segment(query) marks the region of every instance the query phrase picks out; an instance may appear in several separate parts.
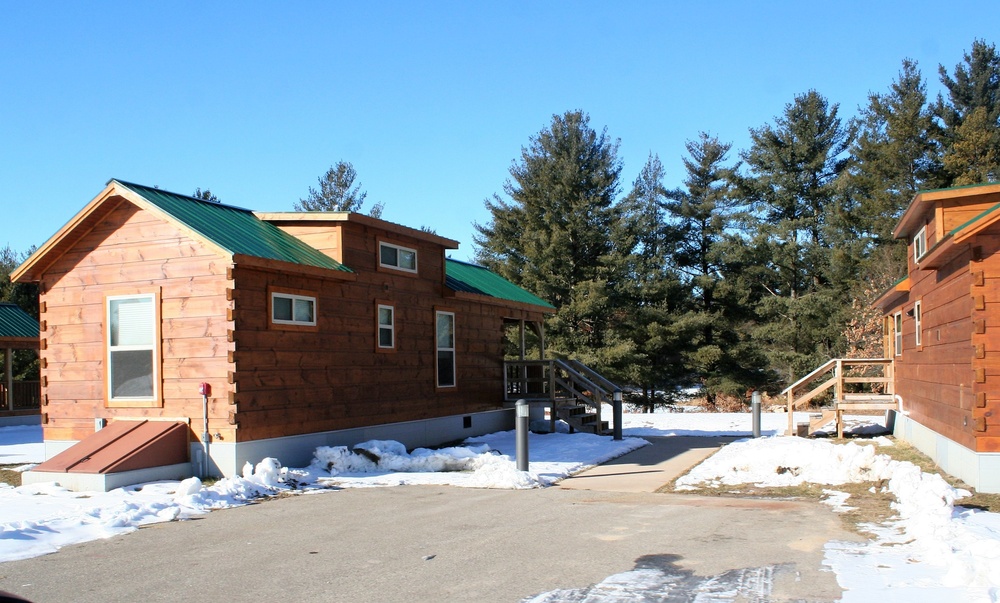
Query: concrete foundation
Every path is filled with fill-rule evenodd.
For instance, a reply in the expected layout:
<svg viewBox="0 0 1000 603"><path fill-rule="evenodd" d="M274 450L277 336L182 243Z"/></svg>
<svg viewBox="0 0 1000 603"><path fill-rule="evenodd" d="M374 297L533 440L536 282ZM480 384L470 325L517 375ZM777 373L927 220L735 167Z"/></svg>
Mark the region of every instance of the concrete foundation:
<svg viewBox="0 0 1000 603"><path fill-rule="evenodd" d="M894 428L894 436L909 443L932 459L943 470L949 474L962 480L979 492L988 493L1000 493L1000 453L988 453L976 452L949 439L928 428L904 414L896 413Z"/></svg>
<svg viewBox="0 0 1000 603"><path fill-rule="evenodd" d="M214 477L231 477L242 474L242 468L248 462L254 465L268 457L276 458L285 467L305 467L313 460L313 450L321 446L351 446L369 440L393 440L401 442L409 449L436 446L494 432L513 430L515 417L513 408L409 422L386 424L354 429L333 431L235 443L216 440L209 444L210 467L209 474ZM137 479L131 484L160 479L175 479L201 474L198 461L202 458L203 444L199 441L191 441L190 448L192 462L177 466L185 469L182 475L167 477L154 477L150 479ZM45 441L45 454L48 459L74 445L77 441ZM63 473L59 477L35 481L58 481L62 486L67 474ZM116 483L115 488L127 484Z"/></svg>

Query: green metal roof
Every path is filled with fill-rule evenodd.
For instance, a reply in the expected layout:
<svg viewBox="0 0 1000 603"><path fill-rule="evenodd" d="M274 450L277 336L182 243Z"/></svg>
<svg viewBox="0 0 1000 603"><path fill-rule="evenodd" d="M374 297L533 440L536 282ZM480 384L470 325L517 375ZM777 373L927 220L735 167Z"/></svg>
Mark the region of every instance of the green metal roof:
<svg viewBox="0 0 1000 603"><path fill-rule="evenodd" d="M917 191L917 194L938 192L967 189L990 186L994 186L1000 183L1000 182L983 182L985 183L980 183L965 185L933 189L922 189Z"/></svg>
<svg viewBox="0 0 1000 603"><path fill-rule="evenodd" d="M0 302L0 338L39 338L39 323L16 304L5 302Z"/></svg>
<svg viewBox="0 0 1000 603"><path fill-rule="evenodd" d="M349 268L268 222L259 219L249 210L194 198L119 180L114 181L134 192L176 220L220 247L231 253L347 272L352 272Z"/></svg>
<svg viewBox="0 0 1000 603"><path fill-rule="evenodd" d="M483 267L450 259L446 259L446 285L454 291L473 293L510 301L540 306L554 310L555 307L541 298L517 286Z"/></svg>

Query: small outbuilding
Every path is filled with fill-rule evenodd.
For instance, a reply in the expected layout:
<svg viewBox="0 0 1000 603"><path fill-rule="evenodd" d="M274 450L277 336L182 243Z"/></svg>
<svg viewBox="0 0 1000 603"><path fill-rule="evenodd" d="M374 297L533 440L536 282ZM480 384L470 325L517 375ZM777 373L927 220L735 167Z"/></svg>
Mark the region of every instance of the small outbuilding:
<svg viewBox="0 0 1000 603"><path fill-rule="evenodd" d="M183 425L185 461L203 473L230 476L267 455L291 466L307 465L316 446L347 445L374 438L399 440L410 447L432 445L513 427L513 411L505 405L505 354L507 334L529 327L538 334L552 305L481 267L448 259L445 254L459 246L455 240L355 213L260 213L113 179L109 185L13 272L13 280L37 282L40 288L41 408L47 457L53 458L114 422L128 424L115 431L116 463L149 442L128 433L170 433L175 443L177 430L139 427L155 421ZM63 455L54 472L78 465ZM131 471L143 463L128 462Z"/></svg>

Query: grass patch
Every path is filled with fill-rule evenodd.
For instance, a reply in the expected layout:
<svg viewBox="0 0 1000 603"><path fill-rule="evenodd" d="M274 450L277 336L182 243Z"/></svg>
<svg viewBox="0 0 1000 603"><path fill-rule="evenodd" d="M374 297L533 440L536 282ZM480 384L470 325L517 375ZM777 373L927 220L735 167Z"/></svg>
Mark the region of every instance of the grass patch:
<svg viewBox="0 0 1000 603"><path fill-rule="evenodd" d="M19 487L21 484L21 473L12 469L21 466L20 464L16 465L0 465L0 483L4 483L14 487Z"/></svg>

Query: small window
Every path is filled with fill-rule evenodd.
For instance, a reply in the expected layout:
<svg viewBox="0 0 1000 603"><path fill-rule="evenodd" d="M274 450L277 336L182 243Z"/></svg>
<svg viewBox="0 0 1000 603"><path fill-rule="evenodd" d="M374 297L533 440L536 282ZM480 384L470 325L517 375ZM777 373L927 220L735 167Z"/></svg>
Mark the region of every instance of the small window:
<svg viewBox="0 0 1000 603"><path fill-rule="evenodd" d="M380 245L380 266L414 273L417 272L417 251L413 249L403 247L383 242Z"/></svg>
<svg viewBox="0 0 1000 603"><path fill-rule="evenodd" d="M927 250L926 233L926 226L920 229L913 239L913 245L914 261L917 262L924 256Z"/></svg>
<svg viewBox="0 0 1000 603"><path fill-rule="evenodd" d="M377 328L378 348L382 350L387 350L395 348L394 306L378 304L377 307Z"/></svg>
<svg viewBox="0 0 1000 603"><path fill-rule="evenodd" d="M107 298L107 386L109 402L149 402L157 400L158 365L157 358L157 314L155 304L156 297L152 294L132 296L115 296Z"/></svg>
<svg viewBox="0 0 1000 603"><path fill-rule="evenodd" d="M902 313L896 313L894 316L894 353L897 357L902 355Z"/></svg>
<svg viewBox="0 0 1000 603"><path fill-rule="evenodd" d="M436 314L437 380L437 388L455 387L456 383L455 358L455 313L439 311Z"/></svg>
<svg viewBox="0 0 1000 603"><path fill-rule="evenodd" d="M316 297L307 296L287 293L273 292L271 296L272 323L280 325L316 326Z"/></svg>
<svg viewBox="0 0 1000 603"><path fill-rule="evenodd" d="M922 305L920 299L914 303L915 338L915 342L917 346L922 346Z"/></svg>

